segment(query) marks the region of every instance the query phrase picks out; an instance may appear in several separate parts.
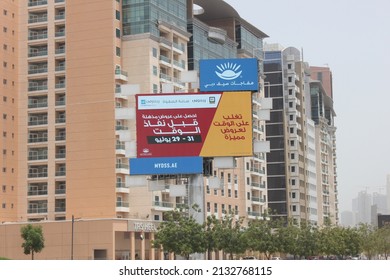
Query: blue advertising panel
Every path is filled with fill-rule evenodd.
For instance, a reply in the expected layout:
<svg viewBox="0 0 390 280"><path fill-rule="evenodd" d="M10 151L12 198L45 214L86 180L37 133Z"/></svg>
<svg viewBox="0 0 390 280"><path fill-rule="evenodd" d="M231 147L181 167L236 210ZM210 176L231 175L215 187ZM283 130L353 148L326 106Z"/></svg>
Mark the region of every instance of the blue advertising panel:
<svg viewBox="0 0 390 280"><path fill-rule="evenodd" d="M199 70L200 80L200 91L258 91L258 60L255 58L242 58L240 59L212 59L200 60Z"/></svg>
<svg viewBox="0 0 390 280"><path fill-rule="evenodd" d="M203 173L203 157L160 157L158 158L132 158L129 160L130 168L130 175L150 175L154 174L158 175L171 174L199 174Z"/></svg>

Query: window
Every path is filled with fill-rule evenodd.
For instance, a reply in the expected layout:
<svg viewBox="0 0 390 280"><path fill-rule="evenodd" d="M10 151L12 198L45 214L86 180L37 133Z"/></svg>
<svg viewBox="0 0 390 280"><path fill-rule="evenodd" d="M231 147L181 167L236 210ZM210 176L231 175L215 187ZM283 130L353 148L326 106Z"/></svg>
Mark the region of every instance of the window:
<svg viewBox="0 0 390 280"><path fill-rule="evenodd" d="M290 146L295 146L295 141L293 140L290 141Z"/></svg>
<svg viewBox="0 0 390 280"><path fill-rule="evenodd" d="M6 185L3 185L2 187L2 191L5 192L6 192Z"/></svg>
<svg viewBox="0 0 390 280"><path fill-rule="evenodd" d="M228 173L228 180L227 178L229 184L230 182L231 184L231 175L232 174Z"/></svg>
<svg viewBox="0 0 390 280"><path fill-rule="evenodd" d="M292 83L290 82L292 82L292 77L290 75L288 78L288 82Z"/></svg>
<svg viewBox="0 0 390 280"><path fill-rule="evenodd" d="M289 102L289 108L293 108L293 102Z"/></svg>
<svg viewBox="0 0 390 280"><path fill-rule="evenodd" d="M218 204L216 203L214 203L214 213L217 213L218 211Z"/></svg>
<svg viewBox="0 0 390 280"><path fill-rule="evenodd" d="M207 194L210 194L210 188L207 184L206 190Z"/></svg>
<svg viewBox="0 0 390 280"><path fill-rule="evenodd" d="M153 84L153 93L158 93L158 85L157 84Z"/></svg>
<svg viewBox="0 0 390 280"><path fill-rule="evenodd" d="M294 119L294 115L289 115L290 122L291 121L295 120Z"/></svg>
<svg viewBox="0 0 390 280"><path fill-rule="evenodd" d="M7 15L7 10L4 9L3 12L4 15Z"/></svg>
<svg viewBox="0 0 390 280"><path fill-rule="evenodd" d="M2 208L5 209L6 207L6 203L2 203Z"/></svg>
<svg viewBox="0 0 390 280"><path fill-rule="evenodd" d="M116 38L121 38L121 33L120 29L116 28Z"/></svg>
<svg viewBox="0 0 390 280"><path fill-rule="evenodd" d="M293 174L296 170L295 166L291 166L291 172L293 172Z"/></svg>
<svg viewBox="0 0 390 280"><path fill-rule="evenodd" d="M289 89L289 95L292 95L293 94L293 90L291 89Z"/></svg>
<svg viewBox="0 0 390 280"><path fill-rule="evenodd" d="M116 10L116 19L119 20L120 20L121 15L120 17L120 11Z"/></svg>
<svg viewBox="0 0 390 280"><path fill-rule="evenodd" d="M291 183L294 187L296 183L296 181L297 180L293 179L292 178Z"/></svg>
<svg viewBox="0 0 390 280"><path fill-rule="evenodd" d="M238 198L238 191L236 190L234 191L235 195L235 198Z"/></svg>
<svg viewBox="0 0 390 280"><path fill-rule="evenodd" d="M293 134L294 132L294 128L292 126L290 129L290 133Z"/></svg>
<svg viewBox="0 0 390 280"><path fill-rule="evenodd" d="M120 56L119 57L121 56L121 51L120 47L116 47L116 56Z"/></svg>
<svg viewBox="0 0 390 280"><path fill-rule="evenodd" d="M7 62L3 62L3 67L6 68L7 68Z"/></svg>
<svg viewBox="0 0 390 280"><path fill-rule="evenodd" d="M157 76L157 67L155 66L153 66L153 70L152 71L154 76Z"/></svg>
<svg viewBox="0 0 390 280"><path fill-rule="evenodd" d="M291 196L294 200L296 198L296 194L297 193L293 192L292 191Z"/></svg>
<svg viewBox="0 0 390 280"><path fill-rule="evenodd" d="M8 48L7 44L3 44L3 50L7 50L7 46Z"/></svg>
<svg viewBox="0 0 390 280"><path fill-rule="evenodd" d="M292 205L292 211L295 212L296 212L296 205Z"/></svg>
<svg viewBox="0 0 390 280"><path fill-rule="evenodd" d="M6 85L7 83L7 79L3 79L3 84Z"/></svg>
<svg viewBox="0 0 390 280"><path fill-rule="evenodd" d="M3 27L3 32L6 33L7 31L7 27Z"/></svg>
<svg viewBox="0 0 390 280"><path fill-rule="evenodd" d="M207 212L210 212L211 210L210 206L210 202L207 202Z"/></svg>
<svg viewBox="0 0 390 280"><path fill-rule="evenodd" d="M288 69L292 69L292 64L288 64L287 67L288 65Z"/></svg>
<svg viewBox="0 0 390 280"><path fill-rule="evenodd" d="M155 57L156 59L157 55L157 49L155 48L152 49L153 57Z"/></svg>
<svg viewBox="0 0 390 280"><path fill-rule="evenodd" d="M291 153L291 155L290 156L292 160L295 159L295 153Z"/></svg>
<svg viewBox="0 0 390 280"><path fill-rule="evenodd" d="M228 189L228 197L231 197L232 196L232 192L231 189Z"/></svg>

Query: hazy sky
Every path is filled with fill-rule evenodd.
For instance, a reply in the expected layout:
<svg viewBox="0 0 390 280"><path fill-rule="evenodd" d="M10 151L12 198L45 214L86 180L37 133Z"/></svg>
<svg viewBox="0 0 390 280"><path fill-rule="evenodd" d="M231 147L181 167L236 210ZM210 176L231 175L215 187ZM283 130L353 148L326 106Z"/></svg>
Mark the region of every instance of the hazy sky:
<svg viewBox="0 0 390 280"><path fill-rule="evenodd" d="M386 184L386 177L390 172L390 29L390 0L343 0L333 1L293 0L224 0L236 9L240 16L270 36L264 42L271 43L279 43L285 47L293 46L299 49L303 48L304 60L312 66L329 66L333 74L333 84L334 106L337 115L335 122L337 129L337 160L339 199L340 210L351 210L351 201L361 189L385 194L387 190L377 188Z"/></svg>

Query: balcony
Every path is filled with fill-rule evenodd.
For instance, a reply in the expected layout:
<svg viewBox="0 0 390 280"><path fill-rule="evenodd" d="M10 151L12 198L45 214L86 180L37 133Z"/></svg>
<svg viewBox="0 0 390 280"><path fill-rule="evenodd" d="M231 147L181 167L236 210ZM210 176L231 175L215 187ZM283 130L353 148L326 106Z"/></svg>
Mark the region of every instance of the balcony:
<svg viewBox="0 0 390 280"><path fill-rule="evenodd" d="M31 154L28 156L28 160L30 161L43 160L47 160L48 158L47 152L46 154L44 153L40 154Z"/></svg>
<svg viewBox="0 0 390 280"><path fill-rule="evenodd" d="M56 37L61 37L65 36L65 30L60 30L55 32L55 37L58 38Z"/></svg>
<svg viewBox="0 0 390 280"><path fill-rule="evenodd" d="M41 189L36 189L38 188L34 186L33 188L29 187L27 194L29 196L43 196L48 194L47 187L47 185L44 186L43 185Z"/></svg>
<svg viewBox="0 0 390 280"><path fill-rule="evenodd" d="M48 53L47 49L30 49L30 52L28 53L28 57L34 57L47 56L48 54Z"/></svg>
<svg viewBox="0 0 390 280"><path fill-rule="evenodd" d="M36 6L47 5L47 0L31 0L28 2L28 6L31 7Z"/></svg>
<svg viewBox="0 0 390 280"><path fill-rule="evenodd" d="M252 195L251 201L254 202L264 203L265 201L265 199L260 197L253 197Z"/></svg>
<svg viewBox="0 0 390 280"><path fill-rule="evenodd" d="M65 65L59 65L55 67L55 71L57 72L61 71L65 71Z"/></svg>
<svg viewBox="0 0 390 280"><path fill-rule="evenodd" d="M208 39L211 39L209 40L214 41L220 44L224 44L226 40L227 36L227 31L219 28L214 27L210 27L208 33Z"/></svg>
<svg viewBox="0 0 390 280"><path fill-rule="evenodd" d="M29 109L36 108L44 108L48 106L48 104L47 99L37 100L31 99L30 101L29 99L28 107Z"/></svg>
<svg viewBox="0 0 390 280"><path fill-rule="evenodd" d="M28 214L37 214L46 213L48 212L47 207L32 207L34 208L29 208L27 211Z"/></svg>
<svg viewBox="0 0 390 280"><path fill-rule="evenodd" d="M36 40L47 39L48 37L47 31L44 32L30 33L28 37L28 40Z"/></svg>
<svg viewBox="0 0 390 280"><path fill-rule="evenodd" d="M55 15L55 20L64 20L65 18L65 13L62 13Z"/></svg>
<svg viewBox="0 0 390 280"><path fill-rule="evenodd" d="M66 175L66 171L64 170L59 170L55 172L55 176L65 176Z"/></svg>
<svg viewBox="0 0 390 280"><path fill-rule="evenodd" d="M61 81L55 84L55 86L56 89L61 89L65 88L65 83L66 85L65 81Z"/></svg>
<svg viewBox="0 0 390 280"><path fill-rule="evenodd" d="M34 172L32 173L28 173L28 178L43 178L48 176L48 173L46 172Z"/></svg>
<svg viewBox="0 0 390 280"><path fill-rule="evenodd" d="M29 20L28 18L28 23L36 23L47 22L47 14L39 16L32 15L34 16L30 16Z"/></svg>
<svg viewBox="0 0 390 280"><path fill-rule="evenodd" d="M28 71L28 74L34 74L47 73L48 70L47 65L46 66L40 67L30 67Z"/></svg>
<svg viewBox="0 0 390 280"><path fill-rule="evenodd" d="M28 141L28 143L41 143L46 142L48 141L48 137L47 136L35 137L31 137L31 136L30 134Z"/></svg>
<svg viewBox="0 0 390 280"><path fill-rule="evenodd" d="M127 72L120 69L116 69L115 72L115 79L127 82L128 80L128 74Z"/></svg>
<svg viewBox="0 0 390 280"><path fill-rule="evenodd" d="M47 118L42 118L44 119L37 119L28 121L28 126L34 126L43 125L47 125L48 123L48 122Z"/></svg>
<svg viewBox="0 0 390 280"><path fill-rule="evenodd" d="M159 60L161 61L159 62L165 65L170 66L171 66L171 59L163 55L160 55Z"/></svg>
<svg viewBox="0 0 390 280"><path fill-rule="evenodd" d="M60 47L55 49L55 53L56 55L60 54L64 54L65 52L65 47Z"/></svg>
<svg viewBox="0 0 390 280"><path fill-rule="evenodd" d="M55 121L56 124L66 123L66 117L64 116L60 116L56 118Z"/></svg>

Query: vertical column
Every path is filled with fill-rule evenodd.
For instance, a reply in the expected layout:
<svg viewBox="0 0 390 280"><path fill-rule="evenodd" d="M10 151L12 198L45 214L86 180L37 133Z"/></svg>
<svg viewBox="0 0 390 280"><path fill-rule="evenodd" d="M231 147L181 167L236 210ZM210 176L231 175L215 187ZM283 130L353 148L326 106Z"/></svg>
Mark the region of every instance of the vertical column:
<svg viewBox="0 0 390 280"><path fill-rule="evenodd" d="M145 260L145 234L142 232L140 236L141 238L140 237L141 241L141 245L140 254L141 254L140 258L141 260Z"/></svg>
<svg viewBox="0 0 390 280"><path fill-rule="evenodd" d="M203 174L190 175L189 186L188 198L189 204L189 214L194 217L194 218L199 224L203 224L205 221L205 198L204 193ZM193 259L205 260L205 254L203 253L201 254L194 254L190 257ZM196 212L191 208L194 204L198 205L200 212Z"/></svg>
<svg viewBox="0 0 390 280"><path fill-rule="evenodd" d="M152 240L154 240L154 233L152 232L150 232L149 235L150 250L149 257L150 260L155 260L155 249L152 245Z"/></svg>
<svg viewBox="0 0 390 280"><path fill-rule="evenodd" d="M135 232L130 232L130 258L131 260L135 260Z"/></svg>

